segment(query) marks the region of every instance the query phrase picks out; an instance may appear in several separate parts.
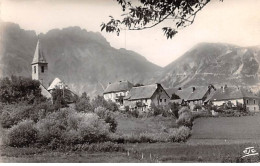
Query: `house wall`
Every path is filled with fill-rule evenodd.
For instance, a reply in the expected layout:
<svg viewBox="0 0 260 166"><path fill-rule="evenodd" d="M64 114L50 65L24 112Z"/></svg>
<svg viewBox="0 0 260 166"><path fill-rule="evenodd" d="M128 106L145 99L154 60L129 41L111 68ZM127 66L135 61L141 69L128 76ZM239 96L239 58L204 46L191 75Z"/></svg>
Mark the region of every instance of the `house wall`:
<svg viewBox="0 0 260 166"><path fill-rule="evenodd" d="M245 104L248 110L252 112L259 112L259 100L256 98L247 98L243 99L235 99L231 100L216 101L212 101L213 104L217 106L220 106L224 104L225 102L227 105L228 101L229 101L233 104L235 105L238 103L236 102L243 104Z"/></svg>
<svg viewBox="0 0 260 166"><path fill-rule="evenodd" d="M108 100L106 101L110 100L114 102L116 102L116 98L119 96L123 96L124 97L128 95L129 91L122 91L118 92L115 92L107 93L103 95L105 100Z"/></svg>
<svg viewBox="0 0 260 166"><path fill-rule="evenodd" d="M259 107L258 103L259 105L259 100L256 98L245 98L244 100L244 104L245 103L248 110L252 112L259 112Z"/></svg>
<svg viewBox="0 0 260 166"><path fill-rule="evenodd" d="M170 103L170 98L162 88L158 88L152 97L152 98L151 102L155 104L156 106L161 105L168 105L169 101Z"/></svg>

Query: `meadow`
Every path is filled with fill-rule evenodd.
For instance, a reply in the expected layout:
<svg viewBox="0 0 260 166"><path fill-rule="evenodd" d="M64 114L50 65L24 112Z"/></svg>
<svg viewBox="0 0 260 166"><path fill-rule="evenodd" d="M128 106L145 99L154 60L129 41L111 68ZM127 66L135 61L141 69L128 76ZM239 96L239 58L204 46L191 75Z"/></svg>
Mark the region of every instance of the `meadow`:
<svg viewBox="0 0 260 166"><path fill-rule="evenodd" d="M259 162L260 160L259 155L248 158L241 158L243 155L243 150L247 147L254 147L257 152L260 152L259 128L260 120L259 114L254 116L236 117L202 118L196 119L193 126L192 135L187 142L177 143L136 143L118 144L125 149L125 151L115 152L97 152L75 151L65 151L44 149L33 147L21 148L17 148L5 146L0 146L1 161L4 162L94 162L102 163L105 162L186 162ZM165 130L166 128L175 126L175 119L160 116L145 118L139 118L127 117L118 113L117 117L118 125L117 133L132 133L136 134L144 132L159 132Z"/></svg>

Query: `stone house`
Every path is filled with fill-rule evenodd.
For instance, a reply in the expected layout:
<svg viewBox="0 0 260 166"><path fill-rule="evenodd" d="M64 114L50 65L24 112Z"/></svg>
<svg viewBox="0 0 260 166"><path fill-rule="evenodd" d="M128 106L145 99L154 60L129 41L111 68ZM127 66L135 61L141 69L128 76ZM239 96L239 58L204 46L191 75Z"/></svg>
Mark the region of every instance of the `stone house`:
<svg viewBox="0 0 260 166"><path fill-rule="evenodd" d="M124 80L126 81L118 81L111 84L110 82L109 84L105 90L103 94L105 100L110 100L118 104L119 105L124 105L124 100L122 99L128 95L130 90L133 86L133 84L128 81Z"/></svg>
<svg viewBox="0 0 260 166"><path fill-rule="evenodd" d="M135 87L132 88L129 93L124 99L125 106L129 106L130 110L132 110L136 109L142 111L148 111L153 103L155 106L162 105L168 105L170 98L166 91L164 89L161 85L162 84L156 83L158 84L147 85L143 86Z"/></svg>
<svg viewBox="0 0 260 166"><path fill-rule="evenodd" d="M210 100L214 105L219 106L230 103L234 106L241 104L246 107L249 111L254 112L259 112L259 97L258 97L249 90L245 88L239 87L232 87L224 86L220 88L219 88L211 98Z"/></svg>

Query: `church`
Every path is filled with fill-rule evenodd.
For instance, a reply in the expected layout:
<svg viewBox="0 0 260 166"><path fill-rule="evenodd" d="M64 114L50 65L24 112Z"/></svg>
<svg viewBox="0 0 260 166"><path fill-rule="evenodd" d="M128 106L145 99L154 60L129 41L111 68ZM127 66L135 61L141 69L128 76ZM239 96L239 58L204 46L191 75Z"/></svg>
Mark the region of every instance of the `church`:
<svg viewBox="0 0 260 166"><path fill-rule="evenodd" d="M73 98L75 98L76 94L71 91L65 83L58 78L55 78L49 85L48 80L48 63L44 55L44 53L39 40L38 39L34 55L33 60L31 64L32 68L32 78L33 80L37 80L40 82L41 94L47 98L52 98L52 97L51 93L56 89L60 89L67 90L62 92L65 93L63 92L69 93L70 98L68 102L72 102L74 101Z"/></svg>

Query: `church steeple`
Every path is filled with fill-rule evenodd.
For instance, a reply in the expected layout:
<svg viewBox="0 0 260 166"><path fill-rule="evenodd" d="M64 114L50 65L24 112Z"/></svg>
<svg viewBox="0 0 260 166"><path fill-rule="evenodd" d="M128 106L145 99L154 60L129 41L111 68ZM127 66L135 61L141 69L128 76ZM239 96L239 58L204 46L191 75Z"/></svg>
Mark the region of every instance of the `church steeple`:
<svg viewBox="0 0 260 166"><path fill-rule="evenodd" d="M39 80L41 84L47 88L47 78L48 64L44 56L43 49L42 51L41 45L39 40L38 40L35 51L32 63L31 62L32 68L32 79L37 80Z"/></svg>
<svg viewBox="0 0 260 166"><path fill-rule="evenodd" d="M34 56L32 63L32 65L38 63L47 63L47 62L44 56L40 43L40 42L38 39L35 51Z"/></svg>

